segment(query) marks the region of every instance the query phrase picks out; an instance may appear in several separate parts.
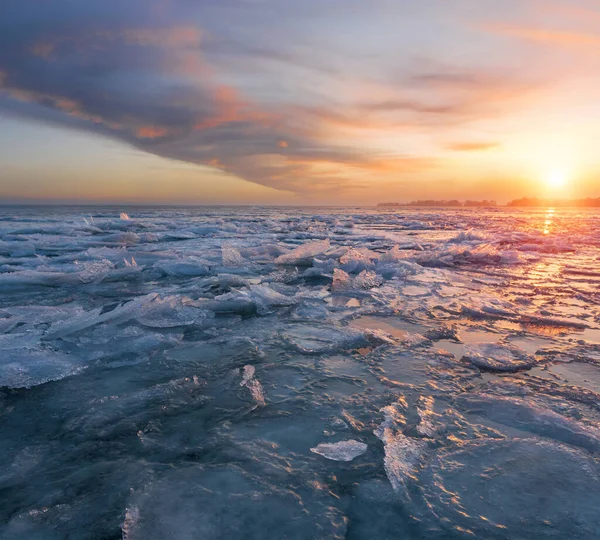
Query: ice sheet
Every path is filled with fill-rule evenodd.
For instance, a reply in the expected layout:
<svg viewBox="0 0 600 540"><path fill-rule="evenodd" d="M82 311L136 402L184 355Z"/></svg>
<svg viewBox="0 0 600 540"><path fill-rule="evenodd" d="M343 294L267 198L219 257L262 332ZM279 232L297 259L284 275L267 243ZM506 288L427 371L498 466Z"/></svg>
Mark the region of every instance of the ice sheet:
<svg viewBox="0 0 600 540"><path fill-rule="evenodd" d="M600 217L585 210L556 210L558 226L545 234L546 211L500 209L250 208L4 208L0 216L0 445L0 537L9 539L166 538L379 538L588 539L600 537L597 506L600 445L600 311Z"/></svg>

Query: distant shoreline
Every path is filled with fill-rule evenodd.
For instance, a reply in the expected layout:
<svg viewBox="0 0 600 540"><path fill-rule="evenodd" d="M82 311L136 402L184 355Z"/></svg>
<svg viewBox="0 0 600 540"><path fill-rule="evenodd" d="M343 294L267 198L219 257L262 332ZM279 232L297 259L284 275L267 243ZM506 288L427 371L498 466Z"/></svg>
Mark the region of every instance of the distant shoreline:
<svg viewBox="0 0 600 540"><path fill-rule="evenodd" d="M64 207L93 209L112 208L128 209L145 208L211 208L215 209L236 207L241 208L311 208L315 209L338 208L350 208L407 209L414 208L461 209L541 208L600 208L600 197L598 198L572 199L547 199L525 198L517 199L504 204L498 204L494 201L414 201L407 203L386 202L375 204L349 204L345 205L333 204L251 204L229 203L212 204L150 203L138 203L113 201L109 202L41 201L20 201L8 202L0 201L0 208L14 209L21 208L60 208Z"/></svg>
<svg viewBox="0 0 600 540"><path fill-rule="evenodd" d="M437 201L433 200L417 201L406 203L386 202L377 204L377 208L444 208L448 209L459 208L551 208L600 208L600 197L598 198L570 199L552 199L522 198L513 200L503 205L499 205L494 201L475 201L441 200Z"/></svg>
<svg viewBox="0 0 600 540"><path fill-rule="evenodd" d="M381 207L385 208L390 207L408 207L431 208L488 208L497 207L498 205L496 201L488 200L480 200L482 201L470 200L463 201L455 200L418 200L406 203L386 202L377 204L377 207Z"/></svg>

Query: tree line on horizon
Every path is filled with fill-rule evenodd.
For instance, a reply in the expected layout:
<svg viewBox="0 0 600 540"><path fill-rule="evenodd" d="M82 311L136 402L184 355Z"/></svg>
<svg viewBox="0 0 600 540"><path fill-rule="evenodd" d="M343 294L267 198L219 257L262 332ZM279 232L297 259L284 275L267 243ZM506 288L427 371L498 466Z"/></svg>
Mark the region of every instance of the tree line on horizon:
<svg viewBox="0 0 600 540"><path fill-rule="evenodd" d="M512 207L600 207L600 197L596 198L568 199L540 199L533 197L523 197L525 198L516 199L507 203L507 206Z"/></svg>
<svg viewBox="0 0 600 540"><path fill-rule="evenodd" d="M510 201L505 205L508 207L578 207L593 208L600 207L600 197L596 198L568 199L541 199L533 197L524 197ZM377 207L453 207L464 208L487 207L494 207L498 206L496 201L488 200L468 200L464 201L454 200L417 200L406 203L392 202L379 203Z"/></svg>

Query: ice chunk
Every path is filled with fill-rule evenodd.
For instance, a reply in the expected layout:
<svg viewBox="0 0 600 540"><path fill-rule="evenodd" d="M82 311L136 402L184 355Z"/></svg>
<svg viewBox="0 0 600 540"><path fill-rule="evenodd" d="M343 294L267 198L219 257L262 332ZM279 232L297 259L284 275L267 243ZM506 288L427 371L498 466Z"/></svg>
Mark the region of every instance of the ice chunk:
<svg viewBox="0 0 600 540"><path fill-rule="evenodd" d="M23 242L12 242L3 244L8 248L7 250L11 258L32 257L36 254L36 248L34 242L25 241Z"/></svg>
<svg viewBox="0 0 600 540"><path fill-rule="evenodd" d="M206 276L210 274L210 270L205 261L196 258L190 257L189 258L180 260L169 260L159 261L154 264L154 266L170 276L177 277L191 277Z"/></svg>
<svg viewBox="0 0 600 540"><path fill-rule="evenodd" d="M41 335L41 331L29 331L31 332L23 333L0 334L0 355L4 351L12 349L31 348L35 347L39 343Z"/></svg>
<svg viewBox="0 0 600 540"><path fill-rule="evenodd" d="M370 342L367 336L364 332L357 331L350 328L340 328L326 325L318 326L314 326L307 324L290 325L283 334L283 339L297 350L306 354L317 354L364 347L368 346Z"/></svg>
<svg viewBox="0 0 600 540"><path fill-rule="evenodd" d="M241 266L245 264L245 260L237 249L231 246L223 245L221 249L222 253L222 262L224 266L229 267Z"/></svg>
<svg viewBox="0 0 600 540"><path fill-rule="evenodd" d="M244 386L254 377L255 373L255 367L251 365L247 365L242 368L242 380L240 384L242 386Z"/></svg>
<svg viewBox="0 0 600 540"><path fill-rule="evenodd" d="M84 252L78 255L79 260L82 260L86 258L97 260L108 260L114 263L122 260L128 253L127 249L123 247L119 248L97 247L90 247Z"/></svg>
<svg viewBox="0 0 600 540"><path fill-rule="evenodd" d="M36 286L51 287L57 287L67 285L73 285L81 282L78 277L78 273L49 272L29 270L20 271L0 274L0 290L12 292L25 289Z"/></svg>
<svg viewBox="0 0 600 540"><path fill-rule="evenodd" d="M114 283L138 280L142 278L142 274L144 267L134 264L126 264L126 266L122 268L116 268L110 271L110 273L102 279L102 283Z"/></svg>
<svg viewBox="0 0 600 540"><path fill-rule="evenodd" d="M521 252L514 250L508 250L497 244L483 243L473 246L469 244L459 244L449 244L443 248L424 252L416 257L416 261L423 265L437 267L471 265L517 265L527 261Z"/></svg>
<svg viewBox="0 0 600 540"><path fill-rule="evenodd" d="M203 291L208 292L215 293L215 294L228 292L233 288L246 287L249 283L243 278L234 274L218 274L218 275L207 278L196 283Z"/></svg>
<svg viewBox="0 0 600 540"><path fill-rule="evenodd" d="M440 420L440 415L434 412L434 398L430 396L423 396L419 398L417 410L420 420L420 421L416 428L419 435L429 438L434 438L442 428Z"/></svg>
<svg viewBox="0 0 600 540"><path fill-rule="evenodd" d="M354 248L349 248L346 252L340 259L341 268L346 272L351 273L359 273L366 270L372 269L374 266L373 262L370 257L366 255L361 251Z"/></svg>
<svg viewBox="0 0 600 540"><path fill-rule="evenodd" d="M133 232L121 232L104 236L103 240L106 242L111 243L125 244L130 245L139 243L141 239L139 235Z"/></svg>
<svg viewBox="0 0 600 540"><path fill-rule="evenodd" d="M503 372L514 372L525 369L529 369L534 366L536 362L535 358L516 346L506 345L502 345L491 343L484 343L480 344L474 344L465 346L463 359L484 370Z"/></svg>
<svg viewBox="0 0 600 540"><path fill-rule="evenodd" d="M394 263L400 261L405 258L406 258L406 254L402 252L398 246L394 245L389 251L380 256L379 261L382 263Z"/></svg>
<svg viewBox="0 0 600 540"><path fill-rule="evenodd" d="M134 506L131 506L126 509L124 520L121 527L122 533L122 540L128 540L132 539L134 534L135 528L140 518L140 512L138 507Z"/></svg>
<svg viewBox="0 0 600 540"><path fill-rule="evenodd" d="M336 261L333 259L329 259L325 260L313 259L313 266L305 270L302 275L306 277L330 277L334 274L336 267Z"/></svg>
<svg viewBox="0 0 600 540"><path fill-rule="evenodd" d="M201 306L218 314L228 314L249 315L253 315L257 313L257 305L247 292L234 290L216 297L213 299L215 300L207 301Z"/></svg>
<svg viewBox="0 0 600 540"><path fill-rule="evenodd" d="M330 243L329 239L325 239L325 240L304 244L287 253L280 256L275 259L275 264L306 266L310 266L313 260L326 252L330 247Z"/></svg>
<svg viewBox="0 0 600 540"><path fill-rule="evenodd" d="M346 291L352 289L352 280L349 274L343 270L336 268L333 272L332 290L336 292L342 291Z"/></svg>
<svg viewBox="0 0 600 540"><path fill-rule="evenodd" d="M82 264L83 270L77 274L82 283L97 283L103 280L111 271L114 267L113 263L107 260L102 260L97 262L87 263Z"/></svg>
<svg viewBox="0 0 600 540"><path fill-rule="evenodd" d="M255 303L259 314L266 314L274 307L283 307L295 305L296 303L295 299L289 297L280 293L265 285L250 285L250 296Z"/></svg>
<svg viewBox="0 0 600 540"><path fill-rule="evenodd" d="M382 408L380 412L384 415L384 421L372 432L384 443L384 467L388 478L395 492L405 501L409 501L410 497L408 489L408 482L414 479L419 469L428 447L425 441L406 436L401 432L406 426L406 413L408 405L404 397L400 397L398 402Z"/></svg>
<svg viewBox="0 0 600 540"><path fill-rule="evenodd" d="M314 453L318 454L328 459L336 461L343 461L348 462L363 454L367 449L367 445L363 443L353 440L347 440L335 443L321 443L316 447L309 449Z"/></svg>
<svg viewBox="0 0 600 540"><path fill-rule="evenodd" d="M484 233L475 231L471 229L469 230L461 232L454 237L448 240L448 243L483 243L489 241L489 237Z"/></svg>
<svg viewBox="0 0 600 540"><path fill-rule="evenodd" d="M208 311L200 309L194 306L185 297L173 296L162 298L156 297L151 301L147 302L140 306L139 313L134 316L142 325L154 328L167 328L197 324L208 317Z"/></svg>
<svg viewBox="0 0 600 540"><path fill-rule="evenodd" d="M427 442L420 440L411 438L406 436L400 432L396 432L391 428L385 427L381 430L375 430L375 434L380 438L384 445L385 456L384 459L384 467L388 478L395 492L405 501L410 500L408 486L408 482L415 479L427 449Z"/></svg>
<svg viewBox="0 0 600 540"><path fill-rule="evenodd" d="M239 385L246 387L250 392L252 397L257 404L261 406L265 406L265 399L264 392L262 386L260 382L254 378L255 374L255 370L254 366L250 365L246 365L242 370L242 380Z"/></svg>
<svg viewBox="0 0 600 540"><path fill-rule="evenodd" d="M374 271L363 270L354 280L354 287L358 289L370 289L381 285L381 280Z"/></svg>

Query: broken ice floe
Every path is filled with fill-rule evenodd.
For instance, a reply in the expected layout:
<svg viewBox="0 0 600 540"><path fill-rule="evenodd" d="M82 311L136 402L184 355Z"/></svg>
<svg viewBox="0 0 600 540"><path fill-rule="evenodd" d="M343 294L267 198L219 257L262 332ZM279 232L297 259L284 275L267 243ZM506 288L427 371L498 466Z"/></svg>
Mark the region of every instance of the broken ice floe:
<svg viewBox="0 0 600 540"><path fill-rule="evenodd" d="M426 503L420 508L412 507L418 518L432 524L436 523L463 538L596 538L600 530L600 525L597 518L597 501L600 496L600 469L596 461L587 453L553 442L533 438L529 439L496 440L484 439L437 451L419 477Z"/></svg>
<svg viewBox="0 0 600 540"><path fill-rule="evenodd" d="M492 396L470 393L456 396L456 402L461 409L472 414L480 415L494 422L583 448L593 453L600 454L600 428L586 425L566 417L552 410L544 408L523 399L512 397Z"/></svg>
<svg viewBox="0 0 600 540"><path fill-rule="evenodd" d="M348 462L363 454L367 449L367 445L363 443L353 440L347 440L334 443L322 443L315 447L310 449L311 452L318 454L328 459L336 461L343 461Z"/></svg>

